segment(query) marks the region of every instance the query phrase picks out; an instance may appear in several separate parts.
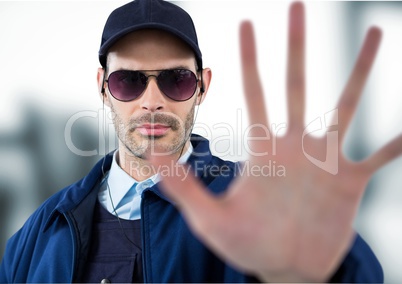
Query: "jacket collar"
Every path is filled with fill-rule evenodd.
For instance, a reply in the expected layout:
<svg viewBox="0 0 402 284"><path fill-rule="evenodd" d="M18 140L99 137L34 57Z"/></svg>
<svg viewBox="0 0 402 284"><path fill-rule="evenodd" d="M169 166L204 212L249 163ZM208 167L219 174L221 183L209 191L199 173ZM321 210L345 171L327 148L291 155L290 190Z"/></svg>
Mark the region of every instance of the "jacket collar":
<svg viewBox="0 0 402 284"><path fill-rule="evenodd" d="M104 174L104 173L108 171L111 165L114 151L99 160L89 173L89 174L79 181L67 187L57 194L58 196L59 194L58 201L50 215L45 223L44 232L60 214L63 215L77 207L92 191L93 189L98 188L97 184L98 185Z"/></svg>

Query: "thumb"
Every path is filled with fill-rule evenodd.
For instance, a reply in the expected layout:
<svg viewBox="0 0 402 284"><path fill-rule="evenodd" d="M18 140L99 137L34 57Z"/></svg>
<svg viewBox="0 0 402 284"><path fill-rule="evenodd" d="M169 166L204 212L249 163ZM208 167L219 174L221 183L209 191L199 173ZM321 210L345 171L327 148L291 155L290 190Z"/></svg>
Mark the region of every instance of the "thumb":
<svg viewBox="0 0 402 284"><path fill-rule="evenodd" d="M150 156L149 161L153 167L157 169L161 177L161 190L171 199L175 202L178 209L183 215L187 221L189 226L198 234L206 233L205 226L209 222L211 221L217 212L218 208L217 200L194 175L188 166L178 164L171 156L161 155Z"/></svg>

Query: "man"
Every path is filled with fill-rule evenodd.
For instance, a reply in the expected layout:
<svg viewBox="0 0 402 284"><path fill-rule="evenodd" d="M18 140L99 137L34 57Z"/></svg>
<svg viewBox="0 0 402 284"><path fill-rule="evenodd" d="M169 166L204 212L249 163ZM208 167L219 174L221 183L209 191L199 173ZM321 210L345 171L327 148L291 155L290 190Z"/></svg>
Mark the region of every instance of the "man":
<svg viewBox="0 0 402 284"><path fill-rule="evenodd" d="M383 278L381 267L368 245L353 231L352 222L366 184L375 170L402 152L400 136L364 162L352 163L339 155L339 173L333 175L312 164L302 155L301 140L303 133L304 103L304 15L302 3L296 3L291 6L289 27L288 98L289 127L286 136L277 139L277 154L252 155L247 162L258 169L272 160L286 166L286 177L270 177L248 174L237 177L242 170L238 165L212 156L206 140L191 133L196 105L201 104L207 94L211 79L211 70L203 67L201 54L192 20L184 11L170 3L157 0L137 0L115 10L110 16L104 28L99 55L101 66L97 78L102 102L111 108L119 143L118 150L102 159L84 179L66 188L49 199L30 217L24 227L10 239L0 269L0 282L216 282L287 281L382 282ZM268 122L256 65L254 40L251 24L246 22L241 25L241 52L245 93L252 127L250 146L254 153L263 153L272 148L272 140L265 139ZM380 41L380 31L374 27L369 32L354 70L338 105L338 131L342 140L351 118ZM339 154L337 143L327 145L326 140L306 137L304 143L318 158L328 151Z"/></svg>

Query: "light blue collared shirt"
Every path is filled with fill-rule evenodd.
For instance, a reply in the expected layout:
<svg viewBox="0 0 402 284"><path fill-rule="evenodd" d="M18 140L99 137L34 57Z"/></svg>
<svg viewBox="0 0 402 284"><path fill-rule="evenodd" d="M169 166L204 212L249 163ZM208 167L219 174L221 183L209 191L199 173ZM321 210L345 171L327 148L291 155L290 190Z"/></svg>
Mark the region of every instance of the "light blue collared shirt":
<svg viewBox="0 0 402 284"><path fill-rule="evenodd" d="M117 160L118 151L114 152L112 164L110 170L106 175L102 181L98 195L98 199L101 204L105 208L111 213L115 215L117 214L120 218L128 220L136 220L141 219L140 205L142 192L146 189L151 187L160 181L160 175L156 174L145 180L140 182L133 178L118 165ZM188 160L193 150L191 143L190 146L184 154L179 158L178 163L183 164Z"/></svg>

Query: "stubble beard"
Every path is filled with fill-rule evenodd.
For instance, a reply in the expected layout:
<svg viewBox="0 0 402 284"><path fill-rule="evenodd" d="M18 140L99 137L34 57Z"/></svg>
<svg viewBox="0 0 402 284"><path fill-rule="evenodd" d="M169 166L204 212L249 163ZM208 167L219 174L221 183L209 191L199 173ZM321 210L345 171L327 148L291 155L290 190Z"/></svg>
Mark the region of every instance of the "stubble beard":
<svg viewBox="0 0 402 284"><path fill-rule="evenodd" d="M112 104L111 109L113 116L113 123L118 137L120 141L126 149L133 157L145 160L147 155L151 155L156 153L160 154L173 155L182 151L192 131L195 108L195 102L186 117L184 122L178 117L172 114L160 113L148 113L135 118L130 119L126 125L117 113ZM159 123L171 127L169 132L173 131L172 139L164 141L167 137L163 136L147 136L139 134L135 131L136 127L145 123Z"/></svg>

